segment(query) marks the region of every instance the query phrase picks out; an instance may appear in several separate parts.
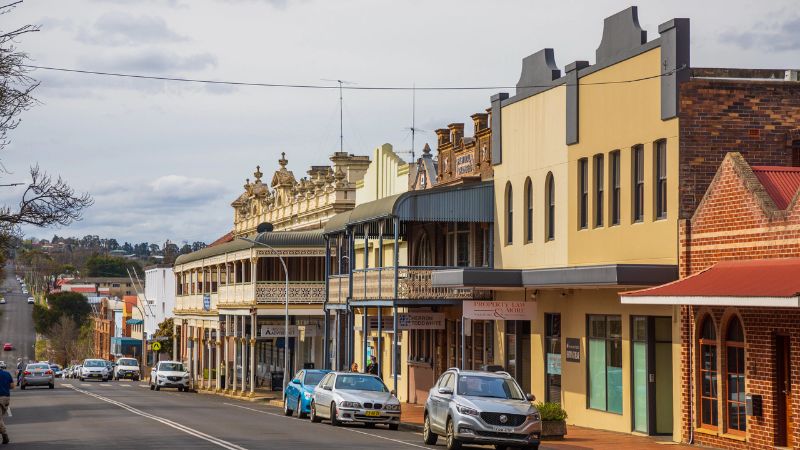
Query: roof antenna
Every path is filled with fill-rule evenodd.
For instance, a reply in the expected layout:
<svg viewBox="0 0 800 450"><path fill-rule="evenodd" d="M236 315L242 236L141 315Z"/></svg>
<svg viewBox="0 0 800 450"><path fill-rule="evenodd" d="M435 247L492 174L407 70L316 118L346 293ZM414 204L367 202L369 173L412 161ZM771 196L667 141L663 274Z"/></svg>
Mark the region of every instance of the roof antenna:
<svg viewBox="0 0 800 450"><path fill-rule="evenodd" d="M339 98L340 120L340 147L339 151L344 153L343 142L343 84L347 84L350 85L355 83L337 79L321 79L324 81L328 81L337 82L339 86Z"/></svg>
<svg viewBox="0 0 800 450"><path fill-rule="evenodd" d="M415 154L415 136L416 132L424 132L425 130L420 129L416 128L415 123L415 101L416 93L415 82L412 86L412 122L411 127L404 128L411 131L411 149L410 151L412 163L416 161ZM402 153L408 153L407 151Z"/></svg>

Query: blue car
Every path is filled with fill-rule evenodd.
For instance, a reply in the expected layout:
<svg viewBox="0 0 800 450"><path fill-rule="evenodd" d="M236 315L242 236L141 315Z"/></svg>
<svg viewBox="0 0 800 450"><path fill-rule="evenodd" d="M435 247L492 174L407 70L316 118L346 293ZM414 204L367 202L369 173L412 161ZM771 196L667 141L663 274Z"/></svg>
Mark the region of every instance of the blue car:
<svg viewBox="0 0 800 450"><path fill-rule="evenodd" d="M314 389L319 382L330 370L317 370L305 369L298 372L287 386L284 397L284 412L286 416L292 416L296 410L299 418L305 418L310 412L310 406Z"/></svg>

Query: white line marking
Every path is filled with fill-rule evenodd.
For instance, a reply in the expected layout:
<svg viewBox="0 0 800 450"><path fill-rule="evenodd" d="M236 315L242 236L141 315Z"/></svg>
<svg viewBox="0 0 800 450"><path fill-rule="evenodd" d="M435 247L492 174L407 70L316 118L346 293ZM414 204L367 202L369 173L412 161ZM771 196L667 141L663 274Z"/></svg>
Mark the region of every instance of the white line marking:
<svg viewBox="0 0 800 450"><path fill-rule="evenodd" d="M139 384L138 386L141 387L143 387L146 388L150 386L146 384Z"/></svg>
<svg viewBox="0 0 800 450"><path fill-rule="evenodd" d="M130 387L130 385L126 384L121 384L117 386L121 387Z"/></svg>
<svg viewBox="0 0 800 450"><path fill-rule="evenodd" d="M230 442L215 437L162 417L153 415L145 412L121 402L71 386L69 387L76 391L114 405L126 410L132 413L158 422L185 433L199 438L229 450L247 450L245 448Z"/></svg>
<svg viewBox="0 0 800 450"><path fill-rule="evenodd" d="M82 382L81 386L87 387L91 385L87 383L83 383Z"/></svg>
<svg viewBox="0 0 800 450"><path fill-rule="evenodd" d="M345 427L338 427L337 429L362 434L368 436L386 440L412 447L418 448L429 449L430 447L423 446L411 443L396 439L394 439L379 435ZM303 419L297 418L293 416L292 417L286 416L283 414L274 413L234 404L228 403L223 403L226 405L235 407L255 412L288 419L306 421Z"/></svg>

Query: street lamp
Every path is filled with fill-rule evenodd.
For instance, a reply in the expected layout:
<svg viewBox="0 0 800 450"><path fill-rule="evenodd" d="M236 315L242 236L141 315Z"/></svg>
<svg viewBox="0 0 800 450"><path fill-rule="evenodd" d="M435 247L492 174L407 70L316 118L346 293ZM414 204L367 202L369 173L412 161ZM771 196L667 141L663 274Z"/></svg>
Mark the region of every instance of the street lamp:
<svg viewBox="0 0 800 450"><path fill-rule="evenodd" d="M285 277L285 319L284 342L284 363L283 386L283 390L284 394L287 385L289 376L288 372L289 368L289 283L288 268L283 258L279 252L270 245L251 239L244 237L240 237L240 239L249 243L267 248L275 253L284 269ZM254 337L256 325L254 322L252 332ZM252 275L256 277L257 273Z"/></svg>

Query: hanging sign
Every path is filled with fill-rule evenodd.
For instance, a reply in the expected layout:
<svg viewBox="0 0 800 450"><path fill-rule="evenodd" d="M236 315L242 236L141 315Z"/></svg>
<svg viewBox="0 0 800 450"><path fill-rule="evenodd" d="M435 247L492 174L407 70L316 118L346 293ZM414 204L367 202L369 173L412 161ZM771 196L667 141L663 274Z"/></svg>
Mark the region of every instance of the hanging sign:
<svg viewBox="0 0 800 450"><path fill-rule="evenodd" d="M424 312L407 312L407 313L398 313L398 327L402 330L441 330L445 329L445 317L444 313Z"/></svg>
<svg viewBox="0 0 800 450"><path fill-rule="evenodd" d="M491 301L463 301L463 317L476 320L534 320L536 312L536 302Z"/></svg>

